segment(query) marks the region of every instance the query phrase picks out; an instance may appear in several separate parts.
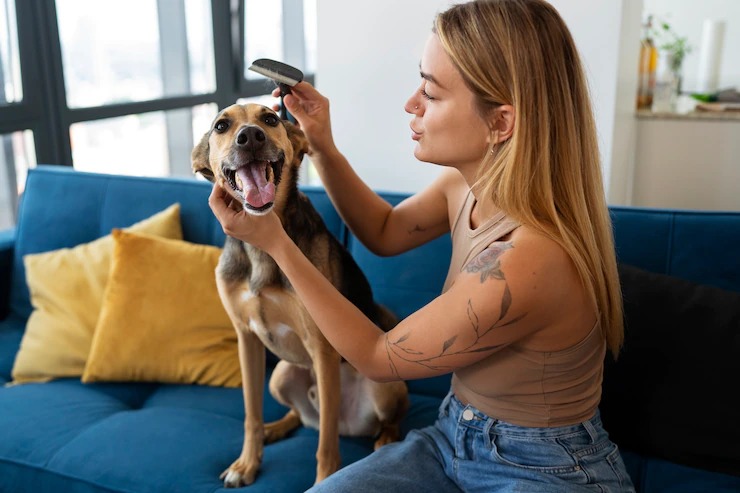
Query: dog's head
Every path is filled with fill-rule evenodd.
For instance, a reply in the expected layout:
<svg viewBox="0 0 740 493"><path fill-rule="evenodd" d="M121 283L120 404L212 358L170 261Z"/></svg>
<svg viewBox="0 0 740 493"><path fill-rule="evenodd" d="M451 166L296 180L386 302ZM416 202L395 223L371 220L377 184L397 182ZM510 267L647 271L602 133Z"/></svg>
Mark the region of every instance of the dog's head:
<svg viewBox="0 0 740 493"><path fill-rule="evenodd" d="M212 182L216 182L242 204L246 212L258 215L265 214L271 210L280 196L279 190L282 181L286 181L285 185L295 186L298 168L308 148L307 141L302 131L290 122L283 120L271 109L257 104L231 105L220 112L213 122L210 129L192 151L191 160L193 172L201 174Z"/></svg>

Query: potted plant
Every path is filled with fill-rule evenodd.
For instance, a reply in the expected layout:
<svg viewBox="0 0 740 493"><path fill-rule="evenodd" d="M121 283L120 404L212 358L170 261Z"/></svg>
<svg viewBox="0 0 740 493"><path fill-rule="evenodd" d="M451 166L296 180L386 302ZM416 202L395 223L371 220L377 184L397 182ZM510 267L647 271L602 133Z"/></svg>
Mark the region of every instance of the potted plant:
<svg viewBox="0 0 740 493"><path fill-rule="evenodd" d="M682 65L686 55L691 52L692 48L688 41L687 37L678 35L673 29L669 23L665 21L659 21L653 29L653 39L655 40L660 56L664 56L666 68L672 73L677 83L676 90L680 94L682 74L681 76Z"/></svg>
<svg viewBox="0 0 740 493"><path fill-rule="evenodd" d="M681 91L682 74L681 76L682 65L686 55L692 50L688 42L688 38L680 36L674 31L668 22L661 20L649 26L649 33L657 49L657 65L655 75L655 82L653 98L651 108L652 112L676 112L678 97Z"/></svg>

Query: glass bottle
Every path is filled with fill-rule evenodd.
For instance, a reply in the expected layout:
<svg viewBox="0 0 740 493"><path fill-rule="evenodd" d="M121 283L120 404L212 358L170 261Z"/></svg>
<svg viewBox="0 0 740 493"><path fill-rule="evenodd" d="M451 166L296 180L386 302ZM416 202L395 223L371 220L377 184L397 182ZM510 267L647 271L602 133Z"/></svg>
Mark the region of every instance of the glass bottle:
<svg viewBox="0 0 740 493"><path fill-rule="evenodd" d="M652 16L648 16L642 27L642 32L638 68L638 78L637 109L651 109L653 100L658 53L651 35L652 20Z"/></svg>

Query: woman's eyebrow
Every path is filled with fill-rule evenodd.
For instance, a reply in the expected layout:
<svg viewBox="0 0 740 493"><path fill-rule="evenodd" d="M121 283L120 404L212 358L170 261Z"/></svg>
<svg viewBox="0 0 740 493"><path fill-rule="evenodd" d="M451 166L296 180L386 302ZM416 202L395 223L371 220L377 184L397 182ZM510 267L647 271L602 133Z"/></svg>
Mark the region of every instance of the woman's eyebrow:
<svg viewBox="0 0 740 493"><path fill-rule="evenodd" d="M424 79L438 86L442 87L439 83L434 77L434 76L421 70L421 62L419 65L420 72L420 76Z"/></svg>

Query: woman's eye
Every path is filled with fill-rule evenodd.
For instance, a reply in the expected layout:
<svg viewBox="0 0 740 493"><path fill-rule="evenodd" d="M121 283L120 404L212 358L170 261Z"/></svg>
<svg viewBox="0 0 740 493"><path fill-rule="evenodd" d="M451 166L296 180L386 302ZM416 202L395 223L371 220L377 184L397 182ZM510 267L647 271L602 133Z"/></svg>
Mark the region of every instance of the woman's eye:
<svg viewBox="0 0 740 493"><path fill-rule="evenodd" d="M272 115L266 115L264 119L264 122L268 125L273 126L277 126L279 122L278 118L276 116Z"/></svg>
<svg viewBox="0 0 740 493"><path fill-rule="evenodd" d="M425 88L423 88L420 90L420 94L425 98L428 100L434 100L435 98L431 96L426 92Z"/></svg>
<svg viewBox="0 0 740 493"><path fill-rule="evenodd" d="M229 122L225 120L219 120L214 126L215 131L219 133L225 132L229 127Z"/></svg>

